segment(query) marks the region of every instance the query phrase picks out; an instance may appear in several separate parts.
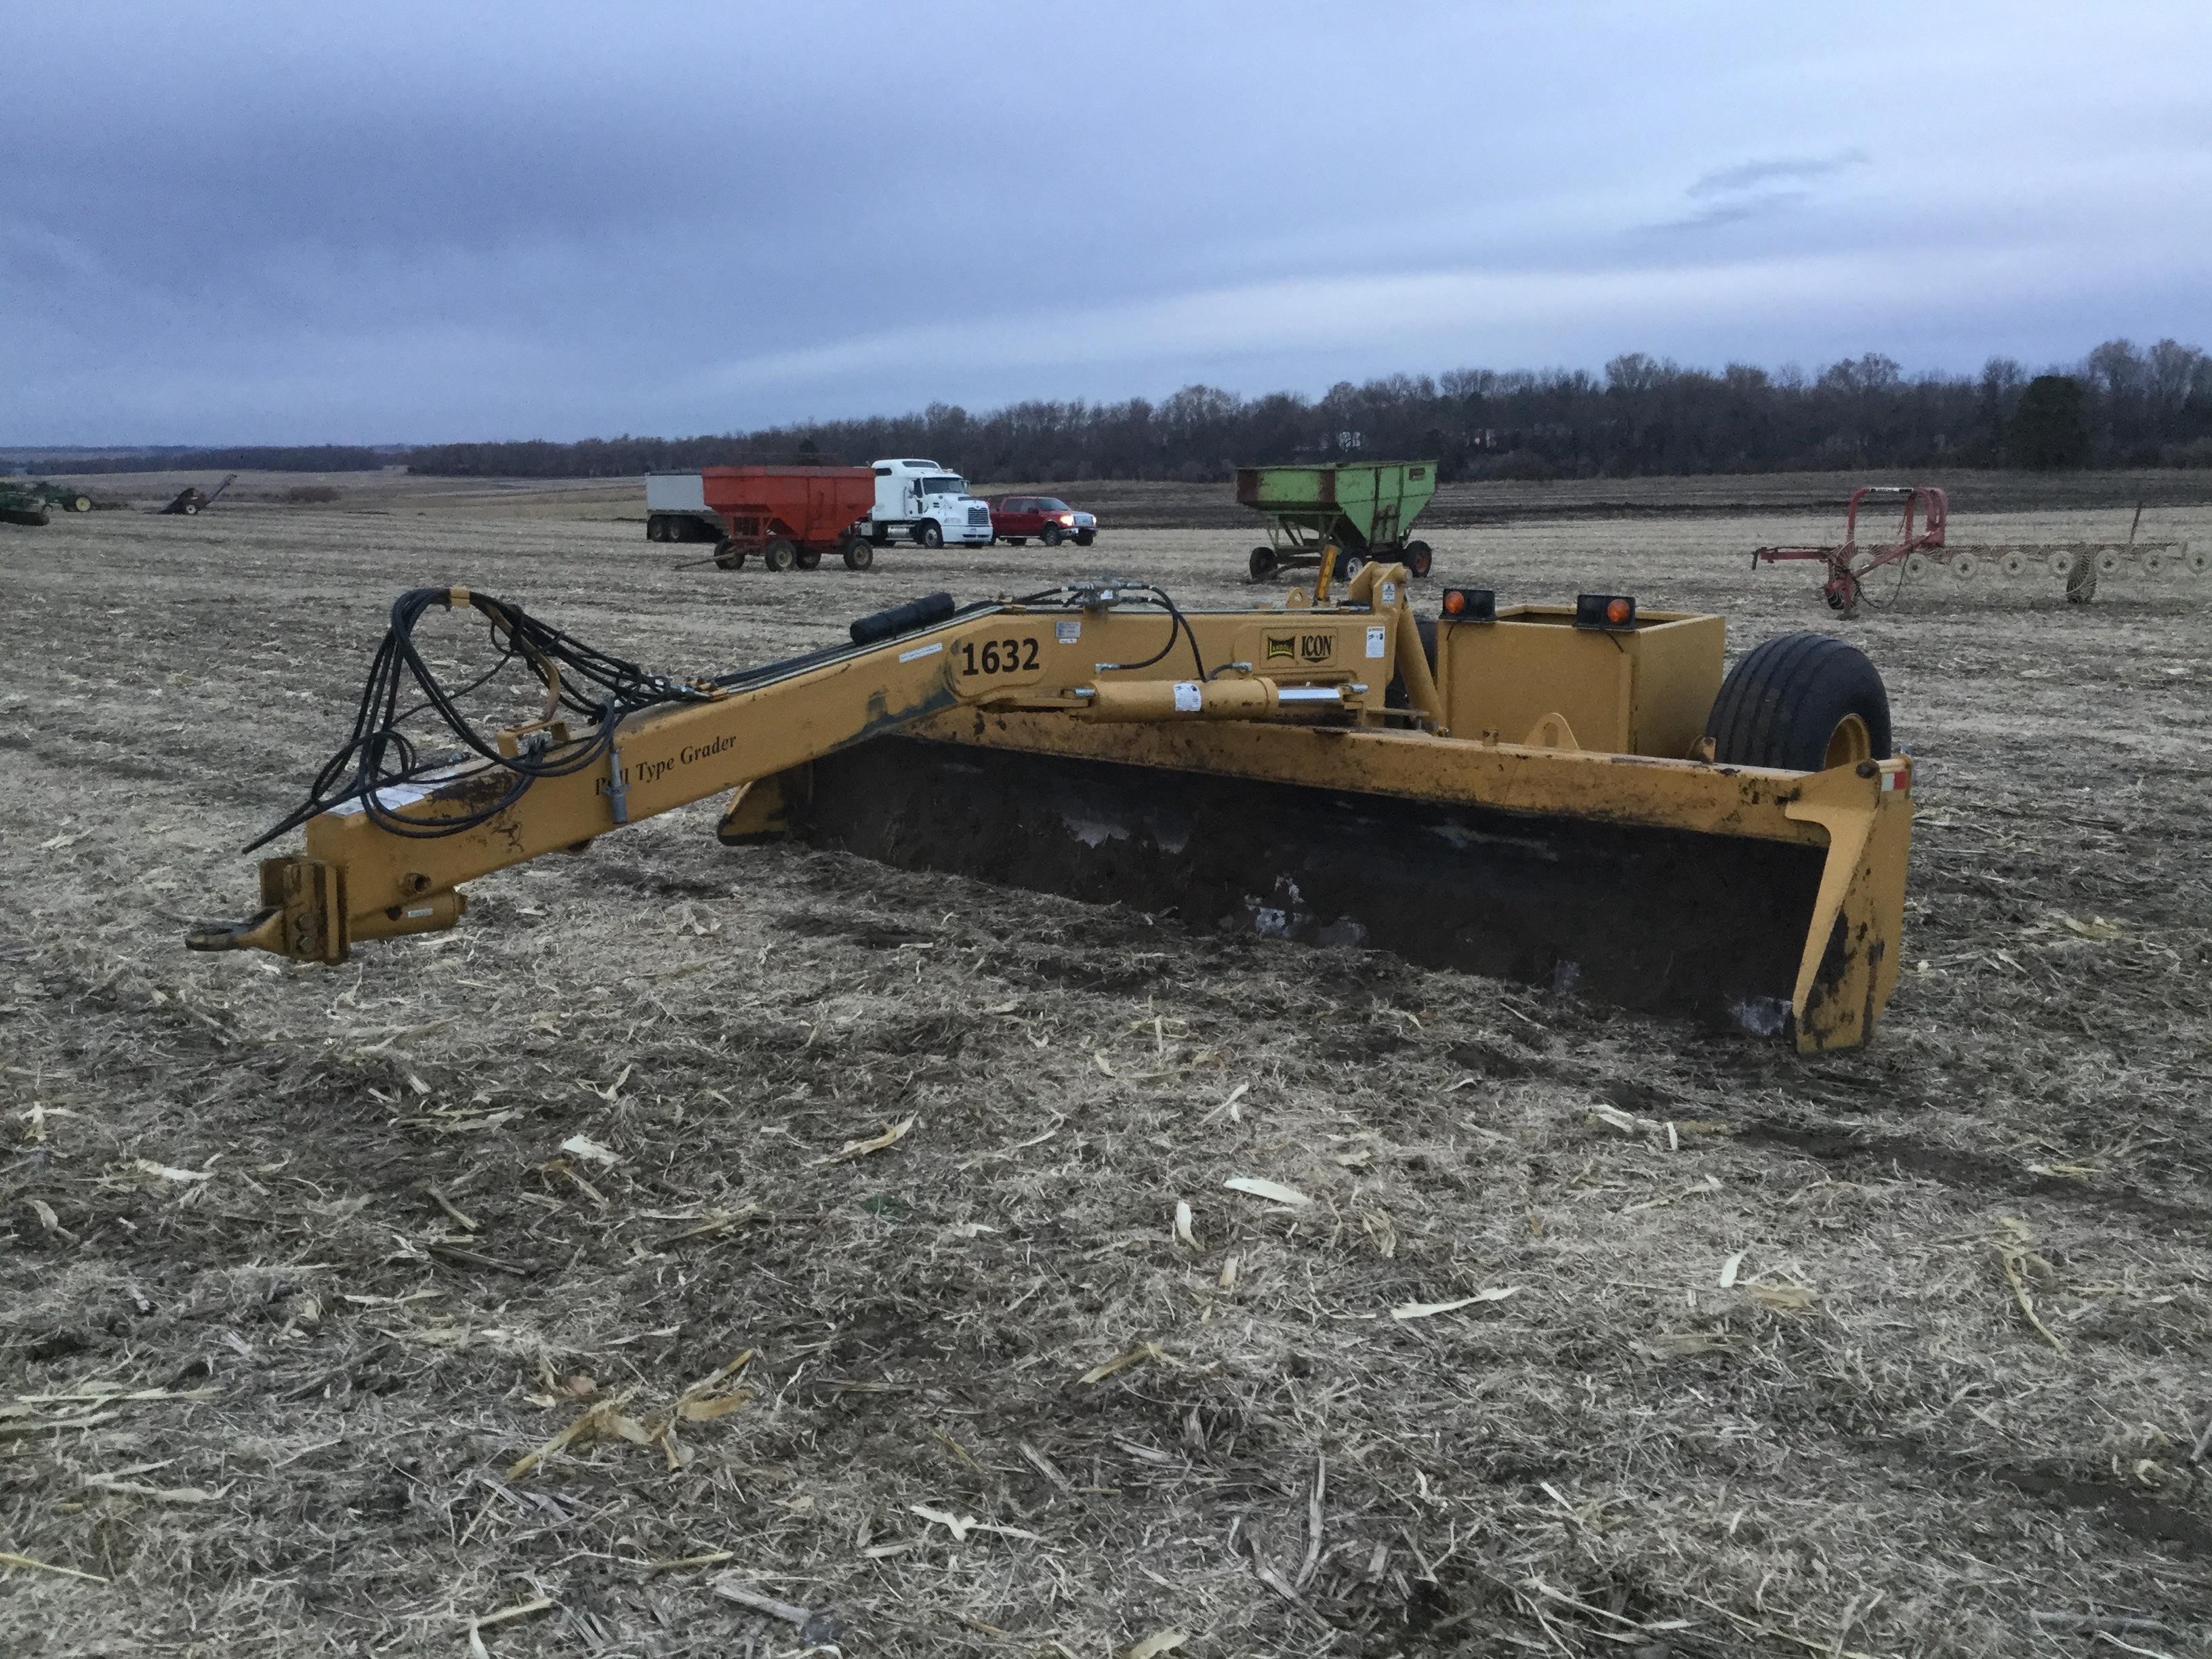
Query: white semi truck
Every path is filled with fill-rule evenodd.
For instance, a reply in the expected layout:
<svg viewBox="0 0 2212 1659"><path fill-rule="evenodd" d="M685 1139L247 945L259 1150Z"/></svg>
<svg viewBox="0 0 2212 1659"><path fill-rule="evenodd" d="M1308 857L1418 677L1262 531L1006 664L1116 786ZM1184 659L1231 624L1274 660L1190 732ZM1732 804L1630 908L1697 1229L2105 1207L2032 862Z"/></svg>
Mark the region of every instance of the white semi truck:
<svg viewBox="0 0 2212 1659"><path fill-rule="evenodd" d="M990 544L994 538L988 505L968 494L964 480L928 459L881 459L872 464L876 480L876 502L864 528L878 547L902 538L931 548L945 544L978 546Z"/></svg>

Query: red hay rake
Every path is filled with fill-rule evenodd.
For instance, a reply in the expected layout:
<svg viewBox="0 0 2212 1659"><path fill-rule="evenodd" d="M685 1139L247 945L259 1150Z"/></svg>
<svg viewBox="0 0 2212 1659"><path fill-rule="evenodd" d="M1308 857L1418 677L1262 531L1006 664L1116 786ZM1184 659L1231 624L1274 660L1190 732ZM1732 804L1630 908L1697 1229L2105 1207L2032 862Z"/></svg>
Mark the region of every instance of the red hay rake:
<svg viewBox="0 0 2212 1659"><path fill-rule="evenodd" d="M1818 561L1826 568L1822 593L1829 607L1846 617L1856 616L1867 578L1887 567L1899 567L1899 584L1946 575L1960 584L1990 571L2004 580L2020 581L2044 570L2064 581L2068 600L2083 604L2094 598L2099 579L2132 570L2153 578L2176 568L2200 577L2212 571L2212 556L2182 541L2136 541L2142 508L2138 507L2126 542L2007 543L1956 546L1947 544L1948 496L1942 489L1929 486L1869 485L1856 489L1848 501L1844 540L1836 546L1775 546L1758 548L1752 556L1754 570L1760 562ZM1899 503L1902 515L1895 540L1876 545L1860 545L1856 536L1862 502Z"/></svg>

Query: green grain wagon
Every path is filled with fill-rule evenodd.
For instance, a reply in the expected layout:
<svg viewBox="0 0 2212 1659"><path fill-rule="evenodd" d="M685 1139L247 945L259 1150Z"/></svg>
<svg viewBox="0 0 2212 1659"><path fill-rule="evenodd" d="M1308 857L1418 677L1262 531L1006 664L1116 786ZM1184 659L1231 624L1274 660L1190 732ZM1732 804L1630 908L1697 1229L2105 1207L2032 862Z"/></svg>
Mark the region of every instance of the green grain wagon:
<svg viewBox="0 0 2212 1659"><path fill-rule="evenodd" d="M1239 468L1237 474L1237 499L1266 518L1269 543L1252 550L1248 566L1252 580L1263 580L1284 569L1319 566L1328 545L1340 550L1334 575L1346 579L1370 558L1388 558L1403 563L1416 578L1428 574L1432 554L1427 543L1406 538L1435 491L1435 462L1364 462Z"/></svg>

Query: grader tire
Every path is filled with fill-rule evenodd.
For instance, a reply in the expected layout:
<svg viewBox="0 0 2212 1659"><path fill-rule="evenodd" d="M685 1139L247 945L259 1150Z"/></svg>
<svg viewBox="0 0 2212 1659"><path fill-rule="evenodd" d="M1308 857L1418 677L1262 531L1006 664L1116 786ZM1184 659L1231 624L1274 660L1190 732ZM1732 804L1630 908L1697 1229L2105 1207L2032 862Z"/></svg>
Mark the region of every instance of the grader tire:
<svg viewBox="0 0 2212 1659"><path fill-rule="evenodd" d="M1879 673L1864 653L1844 640L1823 634L1800 631L1766 641L1745 655L1728 674L1705 726L1719 763L1813 772L1856 758L1887 759L1893 750L1889 702Z"/></svg>

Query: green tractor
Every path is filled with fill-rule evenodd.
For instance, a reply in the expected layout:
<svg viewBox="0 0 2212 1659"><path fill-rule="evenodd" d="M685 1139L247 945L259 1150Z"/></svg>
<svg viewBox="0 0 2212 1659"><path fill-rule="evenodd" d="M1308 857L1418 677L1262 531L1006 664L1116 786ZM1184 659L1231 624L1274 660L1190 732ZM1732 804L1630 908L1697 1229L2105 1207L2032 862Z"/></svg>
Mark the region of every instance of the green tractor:
<svg viewBox="0 0 2212 1659"><path fill-rule="evenodd" d="M57 507L66 512L90 512L94 507L90 496L79 489L40 482L0 481L0 522L40 526L50 522L51 510Z"/></svg>

